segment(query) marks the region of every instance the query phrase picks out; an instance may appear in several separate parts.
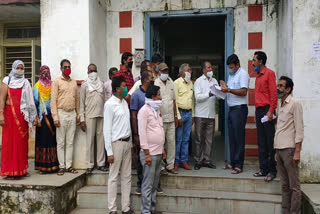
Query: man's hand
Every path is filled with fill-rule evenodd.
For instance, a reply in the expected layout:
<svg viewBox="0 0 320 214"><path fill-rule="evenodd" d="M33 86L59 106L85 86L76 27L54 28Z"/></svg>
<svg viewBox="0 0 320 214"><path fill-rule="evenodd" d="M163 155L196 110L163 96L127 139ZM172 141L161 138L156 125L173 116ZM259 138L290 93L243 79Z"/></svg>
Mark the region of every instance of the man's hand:
<svg viewBox="0 0 320 214"><path fill-rule="evenodd" d="M59 128L60 126L60 122L61 121L58 120L54 121L54 124L56 128Z"/></svg>
<svg viewBox="0 0 320 214"><path fill-rule="evenodd" d="M111 164L115 163L114 162L114 156L112 155L110 156L108 156L108 162Z"/></svg>
<svg viewBox="0 0 320 214"><path fill-rule="evenodd" d="M140 135L134 134L134 139L133 139L136 146L139 147L140 147L140 143L139 136Z"/></svg>
<svg viewBox="0 0 320 214"><path fill-rule="evenodd" d="M80 122L80 127L83 132L86 132L86 124L83 120L83 122Z"/></svg>
<svg viewBox="0 0 320 214"><path fill-rule="evenodd" d="M80 125L80 116L78 114L76 120L76 125Z"/></svg>
<svg viewBox="0 0 320 214"><path fill-rule="evenodd" d="M268 111L267 114L268 120L270 123L273 119L273 114L272 113Z"/></svg>
<svg viewBox="0 0 320 214"><path fill-rule="evenodd" d="M174 118L175 124L175 128L178 128L179 127L179 123L177 117Z"/></svg>
<svg viewBox="0 0 320 214"><path fill-rule="evenodd" d="M5 120L4 117L3 112L0 112L0 126L3 126L5 124Z"/></svg>
<svg viewBox="0 0 320 214"><path fill-rule="evenodd" d="M195 121L194 117L192 117L192 125L194 125Z"/></svg>
<svg viewBox="0 0 320 214"><path fill-rule="evenodd" d="M182 127L183 126L183 122L182 119L179 119L178 122L178 127Z"/></svg>
<svg viewBox="0 0 320 214"><path fill-rule="evenodd" d="M146 155L145 153L145 163L150 166L152 163L152 159L150 154L148 154Z"/></svg>
<svg viewBox="0 0 320 214"><path fill-rule="evenodd" d="M209 93L209 97L211 97L215 95L211 93L211 90Z"/></svg>
<svg viewBox="0 0 320 214"><path fill-rule="evenodd" d="M167 156L165 150L163 148L162 156L162 160L166 160L167 158Z"/></svg>
<svg viewBox="0 0 320 214"><path fill-rule="evenodd" d="M296 164L298 164L300 161L300 152L296 151L295 151L293 159L293 163Z"/></svg>

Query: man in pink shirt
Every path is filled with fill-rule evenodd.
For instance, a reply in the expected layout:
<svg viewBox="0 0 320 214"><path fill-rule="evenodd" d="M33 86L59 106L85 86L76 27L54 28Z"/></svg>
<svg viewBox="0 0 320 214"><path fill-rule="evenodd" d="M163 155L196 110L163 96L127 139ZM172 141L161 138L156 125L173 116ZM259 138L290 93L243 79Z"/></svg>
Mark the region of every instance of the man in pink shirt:
<svg viewBox="0 0 320 214"><path fill-rule="evenodd" d="M160 87L152 85L150 85L146 92L146 97L145 104L138 113L138 125L140 144L141 149L140 152L140 160L143 167L143 177L141 193L142 194L141 201L141 213L145 214L156 213L155 209L157 188L159 182L161 166L161 159L166 160L166 154L164 150L165 134L164 134L162 118L160 112L160 108L162 104L160 93Z"/></svg>

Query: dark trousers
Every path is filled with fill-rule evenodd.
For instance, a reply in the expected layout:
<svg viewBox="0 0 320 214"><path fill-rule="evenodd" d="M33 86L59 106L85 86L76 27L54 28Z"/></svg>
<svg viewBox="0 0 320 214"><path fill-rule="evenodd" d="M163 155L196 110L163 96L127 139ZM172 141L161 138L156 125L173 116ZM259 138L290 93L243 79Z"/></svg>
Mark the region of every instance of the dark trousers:
<svg viewBox="0 0 320 214"><path fill-rule="evenodd" d="M301 193L299 175L299 169L298 164L293 162L293 157L295 152L295 148L289 148L285 149L279 149L276 151L277 155L277 167L280 178L282 189L282 214L301 214Z"/></svg>
<svg viewBox="0 0 320 214"><path fill-rule="evenodd" d="M140 161L140 146L137 146L136 149L136 167L138 180L137 183L138 188L141 188L142 183L143 179L143 169L142 165Z"/></svg>
<svg viewBox="0 0 320 214"><path fill-rule="evenodd" d="M247 119L248 112L248 108L247 105L240 105L238 106L230 107L228 118L229 139L231 164L233 168L236 168L243 169L244 160L245 144L245 127Z"/></svg>
<svg viewBox="0 0 320 214"><path fill-rule="evenodd" d="M261 118L265 116L267 113L269 109L269 105L265 106L256 108L256 117L257 137L258 145L259 157L259 161L260 171L265 175L269 173L276 175L277 171L276 170L276 163L274 157L275 153L274 146L275 124L274 120L270 122L261 123Z"/></svg>

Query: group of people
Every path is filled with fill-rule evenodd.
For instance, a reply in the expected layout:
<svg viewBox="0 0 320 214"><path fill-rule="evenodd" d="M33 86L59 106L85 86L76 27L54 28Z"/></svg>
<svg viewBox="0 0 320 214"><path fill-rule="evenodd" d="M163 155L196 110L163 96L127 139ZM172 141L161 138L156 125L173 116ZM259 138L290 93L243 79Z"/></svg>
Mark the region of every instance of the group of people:
<svg viewBox="0 0 320 214"><path fill-rule="evenodd" d="M218 83L213 74L212 64L208 61L203 62L201 69L202 74L194 83L191 79L192 69L189 64L182 64L179 69L179 78L174 81L169 77L169 69L159 54L155 54L150 61L146 60L141 63L140 76L134 79L132 73L133 55L127 52L122 55L120 69L114 68L109 69L109 80L103 83L98 76L97 66L91 63L88 67L88 77L82 84L79 92L77 82L71 78L71 62L65 58L60 62L61 76L52 82L49 67L44 65L40 69L40 79L32 89L28 80L24 78L24 63L19 60L14 61L10 74L4 78L0 93L0 124L3 128L2 135L1 176L11 179L22 176L28 176L28 142L29 128L36 127L35 167L41 173L56 172L61 176L66 172L77 173L72 164L74 136L77 124L86 134L86 150L87 174L93 173L96 155L97 170L107 171L105 160L110 164L108 184L108 206L110 213L117 213L116 199L119 172L121 177L121 200L123 213L135 213L130 207L131 175L132 160L136 159L136 164L138 178L136 194L141 195L141 213L155 213L156 194L162 191L160 183L160 174L177 174L180 166L186 170L192 170L188 160L191 129L195 123L194 169L198 171L201 167L216 168L211 159L215 126L215 103L218 98L213 87L226 93L227 103L229 107L228 120L230 155L230 161L223 169L230 169L233 175L243 172L245 144L245 129L248 113L248 101L249 75L240 65L238 57L234 54L228 57L229 74L227 83L222 80ZM298 163L300 159L301 144L303 140L303 121L301 104L291 96L294 84L289 77L281 76L277 85L274 71L266 67L267 56L263 51L256 51L252 62L256 73L255 90L256 121L258 140L260 170L254 176L264 176L266 181L271 181L276 177L276 164L282 184L284 210L298 210L301 196L299 178ZM275 115L278 99L281 100L278 116L277 130L275 130ZM94 141L97 145L95 156Z"/></svg>

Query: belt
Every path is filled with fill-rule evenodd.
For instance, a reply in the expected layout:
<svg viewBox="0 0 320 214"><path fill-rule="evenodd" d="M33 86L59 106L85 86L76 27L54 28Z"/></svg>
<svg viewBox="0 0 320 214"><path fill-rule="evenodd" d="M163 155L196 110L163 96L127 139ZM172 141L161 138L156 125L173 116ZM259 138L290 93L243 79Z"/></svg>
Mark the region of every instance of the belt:
<svg viewBox="0 0 320 214"><path fill-rule="evenodd" d="M230 107L229 108L230 111L237 109L239 109L247 107L247 104L241 104L243 105L238 105Z"/></svg>
<svg viewBox="0 0 320 214"><path fill-rule="evenodd" d="M126 138L122 138L117 140L118 141L124 141L128 142L130 139L130 137Z"/></svg>
<svg viewBox="0 0 320 214"><path fill-rule="evenodd" d="M188 112L192 110L193 109L185 109L177 108L181 111L184 112Z"/></svg>
<svg viewBox="0 0 320 214"><path fill-rule="evenodd" d="M264 106L260 106L256 108L258 109L262 109L268 107L270 107L270 105L266 105Z"/></svg>

